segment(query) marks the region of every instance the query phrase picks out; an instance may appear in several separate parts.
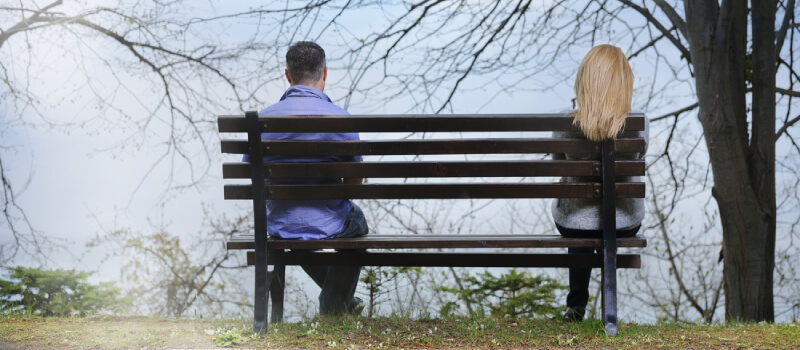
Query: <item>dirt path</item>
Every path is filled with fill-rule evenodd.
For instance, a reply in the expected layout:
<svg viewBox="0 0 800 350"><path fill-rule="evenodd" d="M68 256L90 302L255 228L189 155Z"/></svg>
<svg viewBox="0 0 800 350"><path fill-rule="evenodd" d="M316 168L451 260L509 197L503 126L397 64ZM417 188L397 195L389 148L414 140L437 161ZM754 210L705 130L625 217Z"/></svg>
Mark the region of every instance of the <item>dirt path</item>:
<svg viewBox="0 0 800 350"><path fill-rule="evenodd" d="M0 350L21 350L24 348L21 348L13 344L2 341L0 341Z"/></svg>

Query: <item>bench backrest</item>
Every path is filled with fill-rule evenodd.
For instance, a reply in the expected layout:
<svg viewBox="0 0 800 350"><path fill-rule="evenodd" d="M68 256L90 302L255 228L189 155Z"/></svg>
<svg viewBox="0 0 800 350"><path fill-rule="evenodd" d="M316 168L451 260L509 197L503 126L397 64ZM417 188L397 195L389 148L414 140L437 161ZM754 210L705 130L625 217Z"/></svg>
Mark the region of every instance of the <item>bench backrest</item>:
<svg viewBox="0 0 800 350"><path fill-rule="evenodd" d="M406 161L299 163L259 163L263 155L439 155L581 153L592 154L601 153L603 144L581 139L559 138L492 138L435 140L416 139L332 141L260 140L260 132L518 132L541 131L579 131L572 123L573 118L562 114L488 115L389 115L309 116L258 116L250 114L250 120L241 116L221 116L218 120L220 133L249 133L249 140L222 140L222 153L250 154L251 163L227 163L223 165L223 177L227 179L252 179L249 185L231 184L225 185L225 199L253 199L263 192L262 199L405 199L452 198L603 198L603 160L515 160L493 161ZM644 175L645 166L643 160L615 160L613 152L644 152L644 140L640 138L619 138L614 142L606 142L614 165L610 180L618 198L643 198L645 193L644 182L614 182L614 176L629 176ZM412 178L475 177L484 178L478 183L402 183L398 184L332 185L268 185L254 191L265 178ZM578 183L542 182L512 183L490 180L499 177L558 177L563 176L596 177L596 181ZM626 130L644 130L644 115L631 114L626 121ZM253 172L251 165L263 170Z"/></svg>

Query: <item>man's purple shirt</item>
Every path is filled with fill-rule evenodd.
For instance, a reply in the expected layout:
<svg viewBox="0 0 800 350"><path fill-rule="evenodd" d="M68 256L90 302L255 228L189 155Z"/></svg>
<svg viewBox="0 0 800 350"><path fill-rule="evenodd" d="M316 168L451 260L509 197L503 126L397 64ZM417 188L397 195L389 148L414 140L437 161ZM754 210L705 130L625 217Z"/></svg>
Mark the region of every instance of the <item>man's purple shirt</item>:
<svg viewBox="0 0 800 350"><path fill-rule="evenodd" d="M328 238L342 231L346 219L354 204L349 200L267 200L267 230L270 235L286 239L315 240ZM259 115L350 115L347 111L333 104L326 94L312 87L301 85L293 85L285 92L278 103L274 104L259 112ZM327 140L336 141L359 140L359 133L262 133L262 139L281 140ZM362 161L362 156L282 156L268 155L263 157L265 162L317 162ZM316 178L314 179L267 179L266 184L342 184L342 178ZM243 161L248 162L250 157L246 154Z"/></svg>

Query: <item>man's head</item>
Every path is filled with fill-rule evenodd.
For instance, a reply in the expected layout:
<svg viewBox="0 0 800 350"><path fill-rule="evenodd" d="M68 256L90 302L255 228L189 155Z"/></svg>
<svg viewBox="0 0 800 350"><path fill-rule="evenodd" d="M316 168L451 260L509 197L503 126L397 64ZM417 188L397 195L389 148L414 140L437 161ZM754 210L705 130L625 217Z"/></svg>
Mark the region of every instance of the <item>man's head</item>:
<svg viewBox="0 0 800 350"><path fill-rule="evenodd" d="M323 90L327 74L326 60L324 51L320 46L313 42L305 41L301 41L293 44L289 49L286 55L287 68L285 73L288 80L291 85L305 85L314 87L321 91Z"/></svg>

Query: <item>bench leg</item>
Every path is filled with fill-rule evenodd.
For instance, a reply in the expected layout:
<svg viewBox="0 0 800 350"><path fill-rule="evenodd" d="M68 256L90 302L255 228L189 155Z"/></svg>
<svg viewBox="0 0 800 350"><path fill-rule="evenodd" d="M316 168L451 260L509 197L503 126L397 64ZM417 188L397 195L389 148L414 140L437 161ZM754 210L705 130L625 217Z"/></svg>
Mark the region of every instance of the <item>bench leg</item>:
<svg viewBox="0 0 800 350"><path fill-rule="evenodd" d="M285 265L275 265L272 275L272 279L270 289L272 305L272 311L270 320L274 325L283 321L284 298L285 276Z"/></svg>
<svg viewBox="0 0 800 350"><path fill-rule="evenodd" d="M254 308L254 322L253 331L256 333L265 333L267 329L267 311L270 288L273 275L270 271L267 263L269 251L265 247L258 249L259 242L265 245L266 239L260 241L257 236L256 241L257 248L255 251L255 275Z"/></svg>
<svg viewBox="0 0 800 350"><path fill-rule="evenodd" d="M616 249L612 249L604 248L604 265L602 271L602 293L603 315L604 324L607 335L612 336L617 334L617 299L616 276Z"/></svg>
<svg viewBox="0 0 800 350"><path fill-rule="evenodd" d="M269 292L269 282L272 278L272 272L268 271L265 263L260 269L258 262L256 265L255 287L254 300L254 333L263 333L266 331L267 323L267 307Z"/></svg>
<svg viewBox="0 0 800 350"><path fill-rule="evenodd" d="M261 132L261 126L257 111L248 111L245 116L248 127L248 143L250 159L250 171L251 175L254 222L253 230L255 237L255 280L254 307L254 332L261 333L266 331L267 323L266 312L271 274L268 270L267 262L268 255L266 218L265 181L263 166L263 158Z"/></svg>
<svg viewBox="0 0 800 350"><path fill-rule="evenodd" d="M602 184L603 190L602 194L603 212L603 264L602 277L604 325L607 335L614 336L617 332L617 323L616 250L617 246L616 239L616 208L615 169L615 153L613 140L608 139L602 143Z"/></svg>

